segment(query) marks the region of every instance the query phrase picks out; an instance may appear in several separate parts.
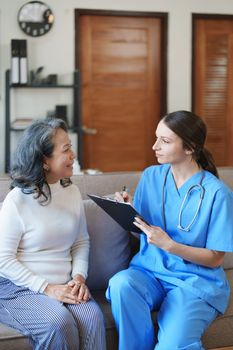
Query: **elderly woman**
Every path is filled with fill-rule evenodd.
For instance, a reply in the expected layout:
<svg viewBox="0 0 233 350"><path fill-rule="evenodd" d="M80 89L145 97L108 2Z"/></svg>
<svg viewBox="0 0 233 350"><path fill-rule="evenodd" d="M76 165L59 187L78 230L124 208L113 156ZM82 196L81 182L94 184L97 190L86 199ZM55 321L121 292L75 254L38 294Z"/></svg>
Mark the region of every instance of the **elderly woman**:
<svg viewBox="0 0 233 350"><path fill-rule="evenodd" d="M72 168L75 157L65 123L58 119L50 119L35 122L26 130L18 146L11 172L13 189L8 194L3 204L0 217L0 322L16 329L28 337L34 349L39 350L94 350L105 350L105 331L103 317L99 308L91 296L85 281L88 269L89 237L87 232L85 215L80 193L77 187L71 183Z"/></svg>

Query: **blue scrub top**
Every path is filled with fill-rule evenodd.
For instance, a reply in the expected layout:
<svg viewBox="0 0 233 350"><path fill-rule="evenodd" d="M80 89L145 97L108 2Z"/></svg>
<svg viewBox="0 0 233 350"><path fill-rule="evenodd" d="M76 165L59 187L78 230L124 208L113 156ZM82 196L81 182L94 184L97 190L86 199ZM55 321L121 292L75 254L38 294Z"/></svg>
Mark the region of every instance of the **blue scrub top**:
<svg viewBox="0 0 233 350"><path fill-rule="evenodd" d="M186 245L220 251L229 252L233 252L233 193L225 184L208 171L204 171L204 177L202 183L205 191L203 200L197 217L189 232L185 232L177 228L180 209L185 196L190 187L200 183L202 175L201 171L195 174L190 178L178 189L177 188L172 174L169 170L169 165L153 166L148 168L144 171L135 193L134 202L135 207L150 224L164 228L162 209L162 190L164 185L164 199L165 214L167 229L166 231L173 240ZM221 313L225 311L229 300L230 290L223 267L211 268L205 267L185 260L175 255L169 253L151 244L147 243L146 235L141 234L140 251L131 261L131 266L136 266L151 271L155 277L171 284L185 288L210 304ZM186 227L192 220L195 214L200 198L200 190L196 187L189 195L184 205L181 220L182 227ZM167 172L168 172L166 180L164 184L164 180Z"/></svg>

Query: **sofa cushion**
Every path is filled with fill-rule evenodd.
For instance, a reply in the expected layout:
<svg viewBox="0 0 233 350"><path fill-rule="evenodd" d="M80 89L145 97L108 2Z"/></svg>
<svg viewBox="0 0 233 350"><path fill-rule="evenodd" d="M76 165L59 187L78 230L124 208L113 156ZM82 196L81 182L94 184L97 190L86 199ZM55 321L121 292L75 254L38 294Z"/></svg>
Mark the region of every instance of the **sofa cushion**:
<svg viewBox="0 0 233 350"><path fill-rule="evenodd" d="M226 253L225 254L223 264L223 268L226 269L232 269L233 267L233 254L232 252L228 252Z"/></svg>
<svg viewBox="0 0 233 350"><path fill-rule="evenodd" d="M21 349L26 350L32 350L32 348L29 342L28 338L27 338L16 330L7 326L0 324L0 350L17 350Z"/></svg>
<svg viewBox="0 0 233 350"><path fill-rule="evenodd" d="M89 262L89 268L87 282L90 289L96 290L106 288L109 280L113 275L119 271L128 267L130 256L130 244L129 233L120 226L107 214L91 200L84 200L84 207L86 215L88 232L89 232L91 244Z"/></svg>

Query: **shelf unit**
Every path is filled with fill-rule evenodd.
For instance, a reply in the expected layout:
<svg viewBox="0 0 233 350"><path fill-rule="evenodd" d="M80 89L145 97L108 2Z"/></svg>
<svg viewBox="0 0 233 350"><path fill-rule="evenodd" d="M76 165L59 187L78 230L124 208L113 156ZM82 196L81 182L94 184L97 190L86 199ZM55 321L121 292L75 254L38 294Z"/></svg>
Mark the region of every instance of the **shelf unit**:
<svg viewBox="0 0 233 350"><path fill-rule="evenodd" d="M5 79L5 172L7 173L9 170L11 158L11 132L16 132L21 130L11 127L11 91L14 89L73 89L73 107L72 126L68 129L71 131L77 133L79 129L80 121L80 93L79 89L80 85L80 75L78 70L74 71L73 76L73 84L46 84L38 84L16 85L12 85L10 79L10 70L7 69ZM80 151L79 146L77 152L79 158L79 162L81 163L82 159L80 154L78 154L79 150Z"/></svg>

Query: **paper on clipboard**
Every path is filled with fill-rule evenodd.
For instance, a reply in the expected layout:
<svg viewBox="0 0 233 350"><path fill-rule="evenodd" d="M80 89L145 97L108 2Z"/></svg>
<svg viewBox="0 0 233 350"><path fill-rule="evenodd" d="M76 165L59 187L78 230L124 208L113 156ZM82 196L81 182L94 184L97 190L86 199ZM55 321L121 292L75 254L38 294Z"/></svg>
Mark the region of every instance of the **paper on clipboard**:
<svg viewBox="0 0 233 350"><path fill-rule="evenodd" d="M136 227L133 223L135 216L137 216L147 223L145 219L141 216L131 204L126 202L120 202L113 199L108 198L95 195L88 194L88 196L109 215L121 226L126 230L138 233L142 233L140 229Z"/></svg>

